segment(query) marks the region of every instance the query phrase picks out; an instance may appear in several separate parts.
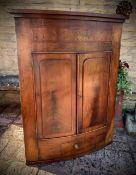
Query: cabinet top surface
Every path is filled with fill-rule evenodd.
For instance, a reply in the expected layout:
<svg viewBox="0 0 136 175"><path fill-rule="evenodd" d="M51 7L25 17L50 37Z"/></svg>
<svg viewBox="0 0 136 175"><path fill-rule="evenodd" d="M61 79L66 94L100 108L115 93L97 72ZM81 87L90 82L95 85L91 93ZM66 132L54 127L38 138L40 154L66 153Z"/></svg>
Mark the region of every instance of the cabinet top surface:
<svg viewBox="0 0 136 175"><path fill-rule="evenodd" d="M82 12L67 11L51 10L43 10L27 9L12 9L8 12L14 15L16 17L33 17L31 16L38 17L54 16L58 16L65 17L63 16L67 17L67 18L72 16L80 18L80 17L97 18L103 18L108 19L119 20L123 22L125 19L125 17L121 15L113 14L102 14L98 13Z"/></svg>

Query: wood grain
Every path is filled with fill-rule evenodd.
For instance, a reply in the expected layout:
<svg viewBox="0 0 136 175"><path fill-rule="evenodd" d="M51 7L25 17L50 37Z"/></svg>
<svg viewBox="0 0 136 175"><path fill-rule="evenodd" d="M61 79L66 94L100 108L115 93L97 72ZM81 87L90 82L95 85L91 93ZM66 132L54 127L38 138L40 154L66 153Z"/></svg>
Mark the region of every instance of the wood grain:
<svg viewBox="0 0 136 175"><path fill-rule="evenodd" d="M36 120L35 101L35 92L33 84L34 84L34 80L32 67L31 48L31 30L29 30L30 26L30 20L28 19L17 19L16 22L17 43L18 49L18 60L19 66L20 76L21 98L21 104L23 119L24 136L25 146L26 159L29 160L36 161L38 158L37 138L36 127Z"/></svg>
<svg viewBox="0 0 136 175"><path fill-rule="evenodd" d="M87 131L95 128L96 129L105 126L107 123L107 111L108 97L109 85L110 65L110 55L109 57L110 52L93 52L95 53L85 54L80 54L78 57L78 80L79 78L78 87L78 98L79 102L78 103L78 109L81 111L78 111L79 128L79 132Z"/></svg>
<svg viewBox="0 0 136 175"><path fill-rule="evenodd" d="M109 102L108 107L109 108L108 115L108 129L106 137L106 141L105 142L107 143L111 141L112 141L113 134L114 122L115 109L115 105L117 85L117 81L118 71L119 64L120 48L121 37L122 29L122 25L120 24L114 24L112 30L112 43L113 47L112 51L111 68L111 76L109 84L109 96L108 96L110 104Z"/></svg>
<svg viewBox="0 0 136 175"><path fill-rule="evenodd" d="M85 13L51 11L27 10L13 10L11 13L15 15L18 50L18 55L20 75L22 110L26 158L26 162L31 164L39 162L50 162L69 159L99 149L112 142L116 88L117 77L122 23L124 22L125 18L117 15L108 15Z"/></svg>
<svg viewBox="0 0 136 175"><path fill-rule="evenodd" d="M76 128L76 72L76 55L72 54L57 54L51 53L49 54L34 54L33 59L34 57L34 65L36 93L37 108L37 112L38 132L39 130L38 138L49 138L58 137L75 134Z"/></svg>

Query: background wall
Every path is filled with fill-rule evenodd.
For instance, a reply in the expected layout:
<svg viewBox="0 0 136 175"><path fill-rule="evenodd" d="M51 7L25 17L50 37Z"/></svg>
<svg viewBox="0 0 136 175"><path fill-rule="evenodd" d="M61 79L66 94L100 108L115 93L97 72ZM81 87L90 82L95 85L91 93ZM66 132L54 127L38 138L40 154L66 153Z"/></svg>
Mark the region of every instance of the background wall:
<svg viewBox="0 0 136 175"><path fill-rule="evenodd" d="M18 75L17 56L16 36L15 33L15 25L14 20L12 15L8 14L8 10L11 9L18 9L16 8L23 9L49 9L56 10L77 11L81 11L90 12L101 13L114 14L116 10L116 5L121 1L117 0L0 0L0 76L1 74L12 75ZM134 8L133 10L133 14L131 15L130 19L126 21L123 27L122 39L121 44L121 60L125 60L129 63L130 67L129 75L132 80L135 84L135 88L134 90L136 93L136 57L135 59L136 51L136 0L130 0Z"/></svg>

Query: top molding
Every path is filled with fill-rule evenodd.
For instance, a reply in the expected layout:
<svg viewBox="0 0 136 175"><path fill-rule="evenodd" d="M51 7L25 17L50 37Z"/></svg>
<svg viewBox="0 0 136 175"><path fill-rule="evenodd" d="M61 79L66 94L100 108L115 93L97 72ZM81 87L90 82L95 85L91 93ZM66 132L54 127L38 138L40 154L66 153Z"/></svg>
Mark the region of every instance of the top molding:
<svg viewBox="0 0 136 175"><path fill-rule="evenodd" d="M9 13L14 15L15 18L22 18L20 17L27 18L45 18L62 19L67 19L84 20L99 21L116 22L123 23L125 21L126 17L123 17L125 16L114 14L116 15L106 14L100 14L96 13L82 12L66 11L48 10L43 10L25 9L13 9L9 11Z"/></svg>

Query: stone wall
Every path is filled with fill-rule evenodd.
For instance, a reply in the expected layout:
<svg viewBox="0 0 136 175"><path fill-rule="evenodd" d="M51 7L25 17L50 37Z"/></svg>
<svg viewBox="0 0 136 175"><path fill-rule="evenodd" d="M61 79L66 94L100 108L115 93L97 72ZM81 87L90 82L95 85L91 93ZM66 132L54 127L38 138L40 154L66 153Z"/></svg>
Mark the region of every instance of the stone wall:
<svg viewBox="0 0 136 175"><path fill-rule="evenodd" d="M88 12L101 13L114 14L116 9L116 6L119 2L119 0L0 0L0 74L13 75L17 75L18 73L17 58L17 49L16 42L15 29L15 25L14 20L12 15L8 14L8 10L11 9L43 9L59 10L74 11L83 11ZM136 13L134 8L132 15L128 21L127 19L123 27L123 31L121 45L121 59L126 60L130 64L130 68L129 75L133 82L136 84L136 57L135 59L136 51ZM130 1L135 8L136 0L130 0ZM136 86L134 90L135 92L136 90Z"/></svg>

